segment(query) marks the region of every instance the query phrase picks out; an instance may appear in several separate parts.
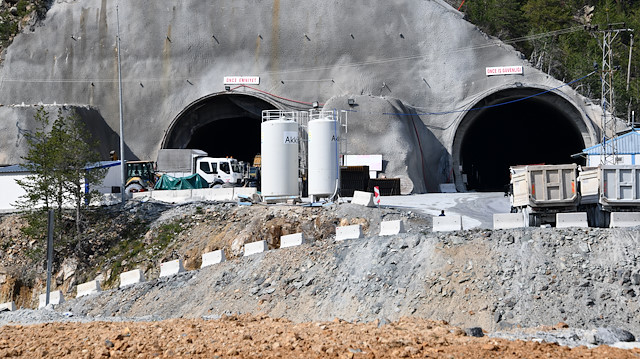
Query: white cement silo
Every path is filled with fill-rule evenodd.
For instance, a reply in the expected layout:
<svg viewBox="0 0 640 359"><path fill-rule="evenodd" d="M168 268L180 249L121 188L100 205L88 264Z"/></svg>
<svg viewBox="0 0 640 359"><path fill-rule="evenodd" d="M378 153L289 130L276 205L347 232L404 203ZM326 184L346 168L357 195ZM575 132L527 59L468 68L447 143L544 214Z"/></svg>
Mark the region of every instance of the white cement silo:
<svg viewBox="0 0 640 359"><path fill-rule="evenodd" d="M298 170L299 166L298 161L298 144L299 140L298 125L296 121L282 117L278 119L265 121L261 125L261 192L263 196L271 196L275 197L286 196L297 196L299 193Z"/></svg>
<svg viewBox="0 0 640 359"><path fill-rule="evenodd" d="M339 167L339 161L338 154L340 123L331 117L323 117L310 120L308 124L308 192L310 196L321 197L330 197L336 190Z"/></svg>

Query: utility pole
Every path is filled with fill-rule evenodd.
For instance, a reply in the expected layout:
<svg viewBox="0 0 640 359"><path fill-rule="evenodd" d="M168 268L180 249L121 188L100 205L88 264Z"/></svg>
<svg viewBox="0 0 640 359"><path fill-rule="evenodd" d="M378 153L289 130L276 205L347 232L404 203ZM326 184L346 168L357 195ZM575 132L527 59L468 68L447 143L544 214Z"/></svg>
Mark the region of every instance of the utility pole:
<svg viewBox="0 0 640 359"><path fill-rule="evenodd" d="M123 207L126 202L125 183L126 185L126 163L125 156L124 135L123 112L122 87L121 64L120 38L119 27L119 15L118 6L116 6L117 32L116 40L117 48L118 81L119 87L119 121L120 143L120 155L121 177L121 203Z"/></svg>
<svg viewBox="0 0 640 359"><path fill-rule="evenodd" d="M587 29L595 36L602 35L601 41L599 38L599 44L602 50L601 89L601 99L602 115L601 119L602 141L602 149L601 164L616 164L616 150L614 141L610 141L617 135L615 112L615 102L613 76L615 71L619 70L620 66L613 66L613 52L612 43L618 36L622 32L628 31L633 32L633 29L626 28L624 23L616 23L614 24L608 24L606 29L599 29L599 26L589 26Z"/></svg>

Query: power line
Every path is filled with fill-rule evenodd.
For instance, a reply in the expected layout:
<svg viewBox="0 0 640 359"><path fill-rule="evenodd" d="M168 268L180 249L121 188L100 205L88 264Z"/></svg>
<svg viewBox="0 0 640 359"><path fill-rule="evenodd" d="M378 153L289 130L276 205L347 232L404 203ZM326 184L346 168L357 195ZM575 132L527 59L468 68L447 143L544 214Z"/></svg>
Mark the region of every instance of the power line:
<svg viewBox="0 0 640 359"><path fill-rule="evenodd" d="M382 113L385 115L410 116L417 115L415 116L438 115L444 115L454 113L476 111L491 108L502 106L514 103L523 101L548 93L577 82L582 80L596 73L596 71L593 71L588 74L580 78L576 79L572 81L545 91L544 91L531 95L521 98L501 103L479 107L475 107L470 109L466 109L446 111L436 112L414 113Z"/></svg>

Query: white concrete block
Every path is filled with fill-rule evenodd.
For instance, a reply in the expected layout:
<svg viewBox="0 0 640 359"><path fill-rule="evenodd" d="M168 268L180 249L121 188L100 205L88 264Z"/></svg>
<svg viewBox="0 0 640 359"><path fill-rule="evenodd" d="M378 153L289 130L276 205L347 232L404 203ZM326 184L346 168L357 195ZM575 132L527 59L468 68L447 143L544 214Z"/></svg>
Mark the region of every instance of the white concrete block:
<svg viewBox="0 0 640 359"><path fill-rule="evenodd" d="M268 250L268 246L266 240L261 240L263 241L259 241L250 243L246 243L244 246L244 256L247 256L259 253L265 252Z"/></svg>
<svg viewBox="0 0 640 359"><path fill-rule="evenodd" d="M185 202L191 199L192 196L191 189L185 189L183 190L157 190L151 191L152 198L161 201L169 203L178 203Z"/></svg>
<svg viewBox="0 0 640 359"><path fill-rule="evenodd" d="M257 188L253 187L234 187L233 190L233 198L232 198L234 201L237 200L239 195L241 195L251 197L257 194Z"/></svg>
<svg viewBox="0 0 640 359"><path fill-rule="evenodd" d="M205 253L202 254L202 261L201 268L203 268L211 265L220 263L225 261L226 259L225 253L224 250L218 250L214 251Z"/></svg>
<svg viewBox="0 0 640 359"><path fill-rule="evenodd" d="M143 272L139 269L137 269L130 271L121 273L120 276L120 283L119 287L122 288L126 286L127 286L139 283L144 282L145 280Z"/></svg>
<svg viewBox="0 0 640 359"><path fill-rule="evenodd" d="M631 227L640 226L640 212L612 212L610 215L610 228Z"/></svg>
<svg viewBox="0 0 640 359"><path fill-rule="evenodd" d="M572 213L556 213L556 228L564 228L573 227L584 228L588 228L587 216L587 212L576 212Z"/></svg>
<svg viewBox="0 0 640 359"><path fill-rule="evenodd" d="M207 192L206 191L210 188L201 188L199 189L191 189L191 197L188 199L191 201L202 201L207 200L206 196Z"/></svg>
<svg viewBox="0 0 640 359"><path fill-rule="evenodd" d="M505 229L524 228L524 217L522 213L497 213L493 215L493 229Z"/></svg>
<svg viewBox="0 0 640 359"><path fill-rule="evenodd" d="M306 239L303 233L295 233L297 234L293 234L285 235L280 237L280 248L284 248L289 247L301 245L305 243Z"/></svg>
<svg viewBox="0 0 640 359"><path fill-rule="evenodd" d="M353 197L351 203L356 204L362 205L368 207L374 207L375 205L373 197L373 193L367 192L358 191L354 191Z"/></svg>
<svg viewBox="0 0 640 359"><path fill-rule="evenodd" d="M101 292L100 282L96 280L92 281L80 284L77 287L77 293L76 298L88 295L96 294L100 292Z"/></svg>
<svg viewBox="0 0 640 359"><path fill-rule="evenodd" d="M146 198L151 198L153 197L152 194L154 191L145 191L143 192L137 192L131 193L133 199L138 199L148 197ZM120 197L121 199L121 194Z"/></svg>
<svg viewBox="0 0 640 359"><path fill-rule="evenodd" d="M454 183L443 183L438 185L441 193L456 193L457 191L456 187Z"/></svg>
<svg viewBox="0 0 640 359"><path fill-rule="evenodd" d="M394 235L401 233L405 233L404 225L402 220L395 220L393 221L382 221L380 224L380 231L379 235L381 236Z"/></svg>
<svg viewBox="0 0 640 359"><path fill-rule="evenodd" d="M433 217L433 231L438 232L453 231L462 230L462 217L459 215L448 215L446 216L439 216Z"/></svg>
<svg viewBox="0 0 640 359"><path fill-rule="evenodd" d="M206 200L213 201L232 201L234 196L234 188L209 188L205 189L198 189L192 191L197 191L202 198Z"/></svg>
<svg viewBox="0 0 640 359"><path fill-rule="evenodd" d="M336 227L336 241L340 241L350 239L354 239L363 238L363 232L362 234L361 224L356 224L358 225L340 226Z"/></svg>
<svg viewBox="0 0 640 359"><path fill-rule="evenodd" d="M65 302L62 292L59 290L55 291L51 291L50 293L49 304L52 304L57 305ZM46 293L44 293L39 295L39 308L44 308L46 305Z"/></svg>
<svg viewBox="0 0 640 359"><path fill-rule="evenodd" d="M182 260L180 259L170 261L161 263L160 268L161 269L159 277L162 277L174 275L185 271Z"/></svg>
<svg viewBox="0 0 640 359"><path fill-rule="evenodd" d="M15 303L13 301L9 301L11 302L8 302L0 304L0 312L7 311L15 311L16 309Z"/></svg>

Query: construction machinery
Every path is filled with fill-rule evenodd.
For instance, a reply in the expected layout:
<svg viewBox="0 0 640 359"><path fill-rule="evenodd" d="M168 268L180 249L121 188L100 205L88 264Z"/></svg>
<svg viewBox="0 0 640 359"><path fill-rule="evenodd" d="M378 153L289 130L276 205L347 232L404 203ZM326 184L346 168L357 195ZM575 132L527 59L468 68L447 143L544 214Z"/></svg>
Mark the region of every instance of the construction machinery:
<svg viewBox="0 0 640 359"><path fill-rule="evenodd" d="M555 223L556 214L562 212L576 212L580 198L577 186L578 166L574 164L564 164L562 165L531 165L510 167L511 178L509 196L511 204L511 211L524 213L525 226L537 226Z"/></svg>
<svg viewBox="0 0 640 359"><path fill-rule="evenodd" d="M640 210L640 165L601 165L596 167L583 168L578 178L581 198L578 210L586 212L589 226L596 227L609 227L611 212L636 212Z"/></svg>
<svg viewBox="0 0 640 359"><path fill-rule="evenodd" d="M153 189L158 177L155 172L153 161L126 161L127 179L125 185L125 193L130 194L136 192L141 192Z"/></svg>
<svg viewBox="0 0 640 359"><path fill-rule="evenodd" d="M207 153L203 151L195 149L161 149L158 154L157 165L157 173L164 174L174 177L183 177L198 174L208 182L210 187L227 186L236 186L241 185L244 179L243 171L240 166L239 162L233 158L218 158L208 157Z"/></svg>

